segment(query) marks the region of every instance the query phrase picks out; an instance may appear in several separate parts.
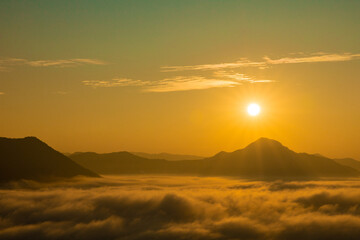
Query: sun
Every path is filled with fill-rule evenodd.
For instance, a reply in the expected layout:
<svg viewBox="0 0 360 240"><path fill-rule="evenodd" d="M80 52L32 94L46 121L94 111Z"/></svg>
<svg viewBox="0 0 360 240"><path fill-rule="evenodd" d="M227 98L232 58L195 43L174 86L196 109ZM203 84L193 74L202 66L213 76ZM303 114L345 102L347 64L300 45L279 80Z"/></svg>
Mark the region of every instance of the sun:
<svg viewBox="0 0 360 240"><path fill-rule="evenodd" d="M258 104L254 103L252 103L248 105L247 110L248 114L251 116L256 116L261 112L261 108Z"/></svg>

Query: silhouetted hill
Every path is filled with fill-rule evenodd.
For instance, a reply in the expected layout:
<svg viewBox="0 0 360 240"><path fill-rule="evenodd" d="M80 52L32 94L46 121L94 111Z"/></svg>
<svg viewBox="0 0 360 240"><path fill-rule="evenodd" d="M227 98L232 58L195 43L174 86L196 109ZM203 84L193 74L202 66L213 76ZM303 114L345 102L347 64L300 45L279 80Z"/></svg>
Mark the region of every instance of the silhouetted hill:
<svg viewBox="0 0 360 240"><path fill-rule="evenodd" d="M160 171L164 165L166 165L168 161L164 160L152 159L146 159L124 151L125 152L118 152L102 154L98 154L93 152L77 153L71 154L69 157L76 162L81 165L100 173L109 174L115 174L138 173L150 173L157 172L157 168Z"/></svg>
<svg viewBox="0 0 360 240"><path fill-rule="evenodd" d="M232 152L221 152L212 157L199 160L170 161L158 159L149 159L137 156L128 152L123 152L103 154L89 153L79 153L69 156L74 160L82 165L100 173L109 174L156 174L160 173L169 174L185 174L208 175L238 176L247 177L258 177L262 178L273 177L285 178L290 177L351 177L359 176L360 172L350 167L341 165L329 158L302 153L296 153L274 140L263 138L262 138L250 144L245 148Z"/></svg>
<svg viewBox="0 0 360 240"><path fill-rule="evenodd" d="M359 171L360 171L360 161L350 158L345 158L341 159L334 159L334 161L342 165L350 167L355 169Z"/></svg>
<svg viewBox="0 0 360 240"><path fill-rule="evenodd" d="M203 157L192 155L183 155L179 154L161 153L153 154L141 152L130 152L133 154L144 158L153 159L162 159L171 161L188 160L199 160L205 158Z"/></svg>
<svg viewBox="0 0 360 240"><path fill-rule="evenodd" d="M35 137L27 137L19 139L0 138L0 181L5 181L23 179L42 180L67 177L71 177L81 175L92 177L99 177L99 175L89 170L84 168L73 161L71 159L56 151Z"/></svg>
<svg viewBox="0 0 360 240"><path fill-rule="evenodd" d="M229 153L218 154L211 158L204 160L211 162L206 172L211 173L221 173L233 175L237 174L247 176L266 176L300 177L341 177L358 176L359 172L352 168L338 164L333 160L325 157L312 155L304 153L297 153L287 148L277 141L265 138L260 138L260 139L248 145L246 148ZM212 168L216 165L216 169Z"/></svg>

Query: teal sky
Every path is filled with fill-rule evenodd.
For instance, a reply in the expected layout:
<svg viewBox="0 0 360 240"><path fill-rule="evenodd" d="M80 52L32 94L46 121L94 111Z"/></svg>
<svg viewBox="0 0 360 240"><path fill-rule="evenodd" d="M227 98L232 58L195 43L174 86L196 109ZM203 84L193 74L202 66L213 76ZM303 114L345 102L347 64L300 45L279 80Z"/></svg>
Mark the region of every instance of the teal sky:
<svg viewBox="0 0 360 240"><path fill-rule="evenodd" d="M360 1L199 1L4 1L0 2L0 94L0 135L10 137L37 136L61 151L97 151L101 152L125 150L134 151L187 153L209 155L221 150L235 150L262 136L274 138L299 151L316 152L335 157L348 156L360 159L360 94L360 30ZM250 101L259 102L265 112L256 120L250 120L240 110ZM214 69L214 64L235 63L241 59L260 65L231 67L221 65ZM175 71L166 71L172 66L181 66ZM211 64L210 69L204 69L204 64ZM182 66L196 66L188 70Z"/></svg>

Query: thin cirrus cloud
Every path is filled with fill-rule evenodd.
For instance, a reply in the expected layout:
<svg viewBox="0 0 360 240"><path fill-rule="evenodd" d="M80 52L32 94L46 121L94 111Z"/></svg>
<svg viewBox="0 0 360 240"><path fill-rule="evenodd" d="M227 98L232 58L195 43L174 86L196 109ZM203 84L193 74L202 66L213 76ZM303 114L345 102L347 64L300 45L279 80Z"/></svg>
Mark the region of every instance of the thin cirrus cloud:
<svg viewBox="0 0 360 240"><path fill-rule="evenodd" d="M347 54L325 54L312 56L300 57L291 58L291 57L276 59L271 59L268 57L264 57L264 58L268 64L284 64L303 63L307 63L328 62L335 62L350 61L360 59L360 54L351 54L345 53Z"/></svg>
<svg viewBox="0 0 360 240"><path fill-rule="evenodd" d="M228 69L246 67L257 67L260 69L265 69L272 65L283 64L306 63L332 62L354 61L355 60L360 59L360 54L350 54L352 53L336 54L320 53L316 55L293 57L288 57L276 59L272 59L267 56L263 57L264 61L252 61L246 58L243 58L238 61L226 63L210 64L193 65L175 66L165 66L161 67L161 72L169 72L195 70L213 70Z"/></svg>
<svg viewBox="0 0 360 240"><path fill-rule="evenodd" d="M200 76L177 76L172 78L167 78L160 81L156 81L155 84L145 89L145 91L150 92L170 92L177 91L196 90L213 88L224 87L233 87L242 83L235 81L227 81L215 79L211 79Z"/></svg>
<svg viewBox="0 0 360 240"><path fill-rule="evenodd" d="M210 64L195 65L175 66L167 66L161 67L161 71L164 72L182 71L193 70L214 70L223 69L228 68L226 69L245 67L253 67L266 68L266 63L264 62L255 62L245 58L241 58L240 60L233 62L226 63Z"/></svg>
<svg viewBox="0 0 360 240"><path fill-rule="evenodd" d="M219 70L221 71L217 71L213 74L216 76L218 76L222 78L235 80L239 82L254 83L264 83L277 82L274 80L257 80L249 77L244 74L239 73L232 71L227 71Z"/></svg>
<svg viewBox="0 0 360 240"><path fill-rule="evenodd" d="M151 82L147 81L135 80L127 78L114 78L110 80L86 80L82 81L83 84L87 86L90 86L95 88L100 87L118 87L137 86L146 86L151 84Z"/></svg>
<svg viewBox="0 0 360 240"><path fill-rule="evenodd" d="M234 87L240 85L244 83L256 83L275 82L272 80L259 80L253 79L243 74L235 73L233 72L219 71L214 73L214 77L209 78L202 76L178 76L155 81L146 81L136 80L125 78L115 78L111 80L90 80L82 81L83 85L94 87L94 88L101 87L127 87L131 86L136 87L140 87L146 92L171 92L178 91L197 90L213 88L228 87Z"/></svg>
<svg viewBox="0 0 360 240"><path fill-rule="evenodd" d="M5 59L0 59L0 70L5 71L9 69L10 67L19 66L43 67L72 67L84 65L103 65L108 64L105 62L100 60L94 59L79 58L69 59L47 60L32 60L17 58L9 58Z"/></svg>

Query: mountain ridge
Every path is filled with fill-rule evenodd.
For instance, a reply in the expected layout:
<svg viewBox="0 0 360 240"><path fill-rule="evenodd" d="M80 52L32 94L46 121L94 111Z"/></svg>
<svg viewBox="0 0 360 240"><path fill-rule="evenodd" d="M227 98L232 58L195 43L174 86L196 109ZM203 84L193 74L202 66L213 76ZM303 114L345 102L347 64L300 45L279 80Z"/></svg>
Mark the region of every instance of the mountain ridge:
<svg viewBox="0 0 360 240"><path fill-rule="evenodd" d="M357 160L352 158L335 158L334 161L340 164L351 167L359 171L360 171L360 161Z"/></svg>
<svg viewBox="0 0 360 240"><path fill-rule="evenodd" d="M240 176L249 177L352 177L359 176L360 172L350 167L339 164L331 159L304 153L296 153L275 140L266 138L260 138L257 140L247 145L245 148L236 150L232 152L220 152L211 157L198 160L189 160L169 161L161 159L149 159L139 157L127 152L127 157L123 159L116 157L116 153L102 154L95 155L99 158L95 158L90 161L83 155L69 156L75 161L89 168L105 174L156 174L160 173L165 174L185 174L208 175ZM103 170L105 167L112 170L108 171ZM129 158L135 159L133 163Z"/></svg>
<svg viewBox="0 0 360 240"><path fill-rule="evenodd" d="M206 157L196 156L198 155L179 154L175 154L163 152L159 153L154 153L136 152L129 152L131 153L138 156L150 159L162 159L171 161L186 160L199 160L204 158Z"/></svg>

